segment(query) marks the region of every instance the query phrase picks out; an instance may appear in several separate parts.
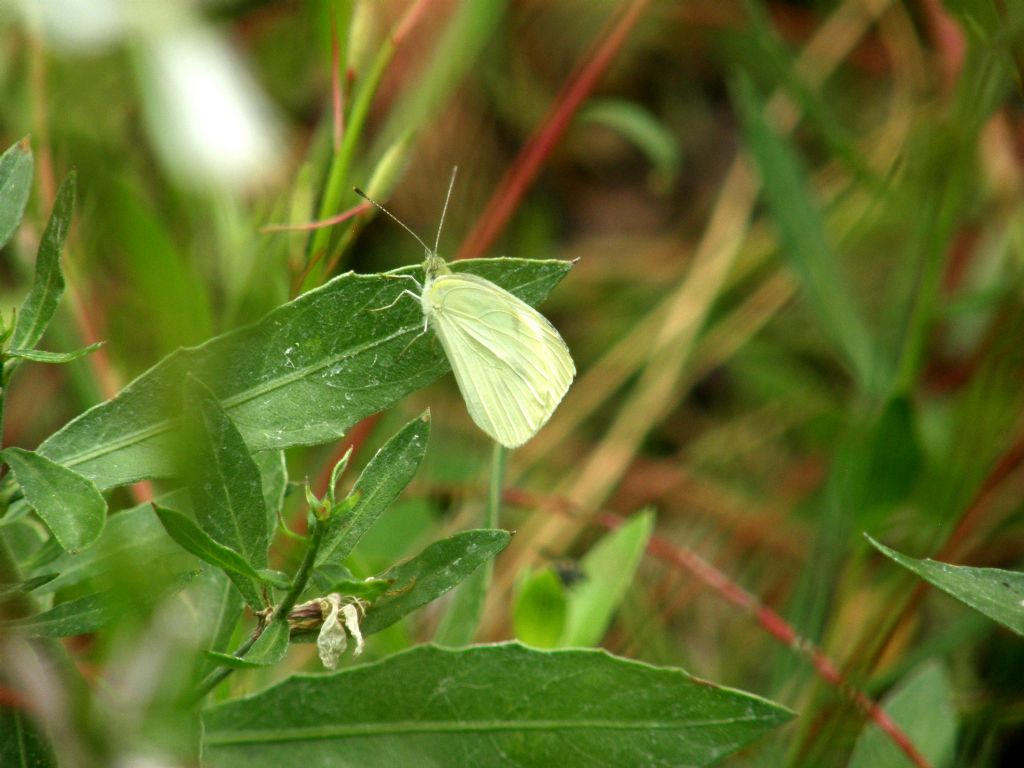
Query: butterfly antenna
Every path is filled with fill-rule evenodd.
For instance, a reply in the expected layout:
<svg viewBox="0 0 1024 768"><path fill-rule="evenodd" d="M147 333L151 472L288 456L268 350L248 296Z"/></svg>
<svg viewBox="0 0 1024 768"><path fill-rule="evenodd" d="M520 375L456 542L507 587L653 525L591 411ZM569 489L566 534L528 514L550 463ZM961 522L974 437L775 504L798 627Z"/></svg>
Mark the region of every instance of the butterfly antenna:
<svg viewBox="0 0 1024 768"><path fill-rule="evenodd" d="M438 228L435 244L434 253L437 254L439 246L442 228L455 181L458 167L454 165L442 212Z"/></svg>
<svg viewBox="0 0 1024 768"><path fill-rule="evenodd" d="M430 250L419 236L408 226L381 204L370 197L358 187L353 187L354 192L358 195L363 198L389 217L405 230L423 247L425 251L430 252Z"/></svg>

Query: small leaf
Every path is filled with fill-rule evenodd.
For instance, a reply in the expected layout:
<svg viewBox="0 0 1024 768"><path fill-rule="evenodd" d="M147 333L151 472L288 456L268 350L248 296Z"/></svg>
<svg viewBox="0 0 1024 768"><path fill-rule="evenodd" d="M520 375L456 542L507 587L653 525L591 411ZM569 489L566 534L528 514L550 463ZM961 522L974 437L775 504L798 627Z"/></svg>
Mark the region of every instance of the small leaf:
<svg viewBox="0 0 1024 768"><path fill-rule="evenodd" d="M275 664L283 659L289 646L289 627L286 619L282 618L273 621L268 625L246 656L246 660L262 666Z"/></svg>
<svg viewBox="0 0 1024 768"><path fill-rule="evenodd" d="M423 646L338 673L294 677L253 696L212 707L204 712L203 765L255 768L305 768L309 766L432 765L588 766L595 768L641 765L709 766L789 720L792 713L764 699L692 678L680 669L658 668L593 650L536 651L513 643L454 650Z"/></svg>
<svg viewBox="0 0 1024 768"><path fill-rule="evenodd" d="M229 654L213 651L206 651L206 657L220 665L236 669L251 669L273 665L284 659L289 643L289 628L286 620L279 619L272 622L263 632L246 655L241 657Z"/></svg>
<svg viewBox="0 0 1024 768"><path fill-rule="evenodd" d="M97 631L126 613L146 606L154 600L154 593L150 590L127 591L121 587L92 593L80 598L61 603L50 609L36 615L12 621L0 623L0 630L12 630L38 637L68 637ZM169 584L163 582L155 594L155 600L180 590L194 577L195 571L175 576Z"/></svg>
<svg viewBox="0 0 1024 768"><path fill-rule="evenodd" d="M203 561L248 580L263 581L262 574L255 569L237 552L216 542L185 515L155 504L153 508L169 536L183 548ZM263 607L258 594L254 593L256 603L251 603L256 607Z"/></svg>
<svg viewBox="0 0 1024 768"><path fill-rule="evenodd" d="M16 349L31 349L39 342L55 312L64 289L64 279L60 262L61 252L70 229L75 197L75 175L73 171L66 178L58 191L51 216L40 242L36 261L34 281L29 293L20 306L10 346Z"/></svg>
<svg viewBox="0 0 1024 768"><path fill-rule="evenodd" d="M513 613L513 618L515 634L518 639L528 645L539 648L553 648L558 646L565 630L567 607L566 591L556 573L550 568L543 568L526 576L520 584Z"/></svg>
<svg viewBox="0 0 1024 768"><path fill-rule="evenodd" d="M632 582L653 529L654 517L652 512L646 511L633 516L622 527L605 535L580 561L580 566L586 577L574 590L567 594L568 608L565 633L560 644L564 646L591 646L599 643Z"/></svg>
<svg viewBox="0 0 1024 768"><path fill-rule="evenodd" d="M291 585L292 581L290 576L284 572L272 569L258 569L257 574L260 581L269 585L282 589L288 589Z"/></svg>
<svg viewBox="0 0 1024 768"><path fill-rule="evenodd" d="M21 359L33 362L60 364L71 362L78 359L103 346L104 342L98 342L70 352L54 352L31 349L8 349L5 353L7 357Z"/></svg>
<svg viewBox="0 0 1024 768"><path fill-rule="evenodd" d="M26 594L51 581L57 577L58 573L49 573L30 578L15 584L4 584L0 585L0 602Z"/></svg>
<svg viewBox="0 0 1024 768"><path fill-rule="evenodd" d="M393 587L393 583L390 579L370 577L363 580L352 579L346 578L331 584L325 592L335 592L345 597L357 597L372 602L378 599Z"/></svg>
<svg viewBox="0 0 1024 768"><path fill-rule="evenodd" d="M6 245L21 221L31 189L33 173L33 157L29 141L26 137L10 147L0 157L0 249Z"/></svg>
<svg viewBox="0 0 1024 768"><path fill-rule="evenodd" d="M334 441L366 416L380 411L450 370L441 347L426 337L409 347L409 340L422 330L422 313L411 301L380 313L368 311L391 303L406 283L380 275L359 275L348 273L277 308L255 324L211 340L198 347L176 351L125 387L116 397L83 413L45 441L38 452L93 479L101 489L148 478L169 476L175 472L173 449L179 424L181 385L189 372L211 385L252 452ZM570 269L568 262L508 259L462 261L451 266L454 270L483 276L532 304L538 304ZM399 274L423 275L419 267L399 270Z"/></svg>
<svg viewBox="0 0 1024 768"><path fill-rule="evenodd" d="M0 454L10 467L28 502L51 531L65 551L74 552L87 548L100 537L106 518L106 501L91 480L34 452L14 447L3 450Z"/></svg>
<svg viewBox="0 0 1024 768"><path fill-rule="evenodd" d="M252 457L258 467L261 477L263 494L267 512L267 529L271 536L277 525L278 515L283 506L288 484L287 467L284 452L279 450L257 452Z"/></svg>
<svg viewBox="0 0 1024 768"><path fill-rule="evenodd" d="M410 612L445 593L506 547L512 535L504 530L470 530L433 543L412 559L394 566L379 577L392 582L390 589L371 606L362 625L363 634L369 635L379 631L399 620Z"/></svg>
<svg viewBox="0 0 1024 768"><path fill-rule="evenodd" d="M202 575L209 580L209 590L206 595L200 595L199 600L211 620L200 644L215 653L223 651L228 648L235 629L243 613L243 602L240 594L227 577L225 571L209 570ZM213 665L208 657L196 666L195 681L197 682L211 672Z"/></svg>
<svg viewBox="0 0 1024 768"><path fill-rule="evenodd" d="M186 455L182 470L199 526L216 542L236 552L255 569L266 567L269 540L267 524L268 518L263 493L262 477L241 435L211 392L193 376L186 379L185 409L183 433ZM249 603L255 607L260 605L259 592L249 578L239 575L237 571L228 572Z"/></svg>
<svg viewBox="0 0 1024 768"><path fill-rule="evenodd" d="M957 720L951 683L942 665L936 662L929 662L902 681L882 702L882 708L901 728L918 750L932 766L952 766L956 742ZM867 723L858 738L847 768L910 768L911 762L886 733L882 732L875 723Z"/></svg>
<svg viewBox="0 0 1024 768"><path fill-rule="evenodd" d="M166 573L179 573L196 568L199 564L193 556L184 552L181 547L170 539L156 516L151 504L148 502L111 515L96 545L83 552L75 554L64 552L42 569L46 572L53 571L60 573L57 578L39 588L39 593L46 594L77 585L89 579L97 578L109 583L123 577L126 570L138 569L144 565L147 571L158 569ZM188 505L183 491L179 490L157 497L161 506L177 506Z"/></svg>
<svg viewBox="0 0 1024 768"><path fill-rule="evenodd" d="M10 768L58 768L57 760L52 748L31 718L27 716L24 708L18 704L11 706L0 706L0 765Z"/></svg>
<svg viewBox="0 0 1024 768"><path fill-rule="evenodd" d="M349 513L331 519L316 561L317 565L342 562L370 527L393 502L415 475L425 455L429 433L429 412L425 412L408 423L375 454L354 484L352 494L359 494L358 501Z"/></svg>
<svg viewBox="0 0 1024 768"><path fill-rule="evenodd" d="M111 622L130 609L133 601L126 599L125 594L110 590L104 590L73 600L62 603L49 610L30 617L0 624L2 628L20 631L31 636L46 637L69 637L96 631Z"/></svg>
<svg viewBox="0 0 1024 768"><path fill-rule="evenodd" d="M869 540L879 551L935 586L1017 633L1024 636L1024 573L988 568L957 566L928 559L916 559L890 549L867 536Z"/></svg>

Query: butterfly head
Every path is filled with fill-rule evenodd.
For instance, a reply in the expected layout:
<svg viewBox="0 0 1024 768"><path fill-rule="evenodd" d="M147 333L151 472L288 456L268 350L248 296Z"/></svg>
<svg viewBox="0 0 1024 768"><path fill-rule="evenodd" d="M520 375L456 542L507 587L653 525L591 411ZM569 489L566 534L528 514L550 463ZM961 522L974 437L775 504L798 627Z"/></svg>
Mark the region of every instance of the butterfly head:
<svg viewBox="0 0 1024 768"><path fill-rule="evenodd" d="M451 270L448 266L444 259L439 256L435 251L427 251L423 266L425 276L428 281L433 279L440 275L451 274Z"/></svg>

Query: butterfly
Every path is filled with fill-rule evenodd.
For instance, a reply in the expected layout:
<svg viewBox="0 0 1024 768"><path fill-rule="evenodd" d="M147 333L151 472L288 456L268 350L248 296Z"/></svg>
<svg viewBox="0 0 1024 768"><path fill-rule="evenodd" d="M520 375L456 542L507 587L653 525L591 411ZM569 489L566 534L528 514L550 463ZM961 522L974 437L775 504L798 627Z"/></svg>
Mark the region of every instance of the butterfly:
<svg viewBox="0 0 1024 768"><path fill-rule="evenodd" d="M567 346L553 325L538 311L511 293L492 282L476 275L453 272L438 254L440 234L455 178L453 170L434 248L429 248L412 230L359 189L355 191L395 221L413 236L425 250L424 283L416 281L420 293L404 289L396 301L407 295L420 303L424 320L424 334L430 328L440 340L471 418L488 435L506 448L516 448L531 439L547 422L566 393L575 375L575 367Z"/></svg>

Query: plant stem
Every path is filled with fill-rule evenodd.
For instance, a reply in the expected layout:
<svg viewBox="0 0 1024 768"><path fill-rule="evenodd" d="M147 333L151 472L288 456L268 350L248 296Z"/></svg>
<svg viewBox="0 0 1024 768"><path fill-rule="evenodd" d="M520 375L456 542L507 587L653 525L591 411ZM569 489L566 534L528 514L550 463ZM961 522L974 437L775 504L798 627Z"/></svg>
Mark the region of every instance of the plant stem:
<svg viewBox="0 0 1024 768"><path fill-rule="evenodd" d="M478 628L483 612L486 596L491 587L493 572L493 560L488 560L461 583L458 587L453 601L435 634L434 641L442 645L453 646L463 646L471 643ZM498 524L507 455L506 448L495 442L493 453L487 505L482 523L484 528L496 528Z"/></svg>
<svg viewBox="0 0 1024 768"><path fill-rule="evenodd" d="M256 631L241 645L237 648L233 655L238 658L243 658L249 651L265 630L275 621L281 619L285 620L304 590L308 581L327 527L326 522L314 517L313 529L309 538L309 544L290 588L271 616L257 627ZM192 696L192 701L198 703L235 670L229 667L218 667L203 679L197 686Z"/></svg>
<svg viewBox="0 0 1024 768"><path fill-rule="evenodd" d="M488 500L487 513L484 522L484 528L497 528L503 494L504 478L507 460L507 450L500 444L495 442L492 457L492 462ZM483 566L490 569L492 560Z"/></svg>

